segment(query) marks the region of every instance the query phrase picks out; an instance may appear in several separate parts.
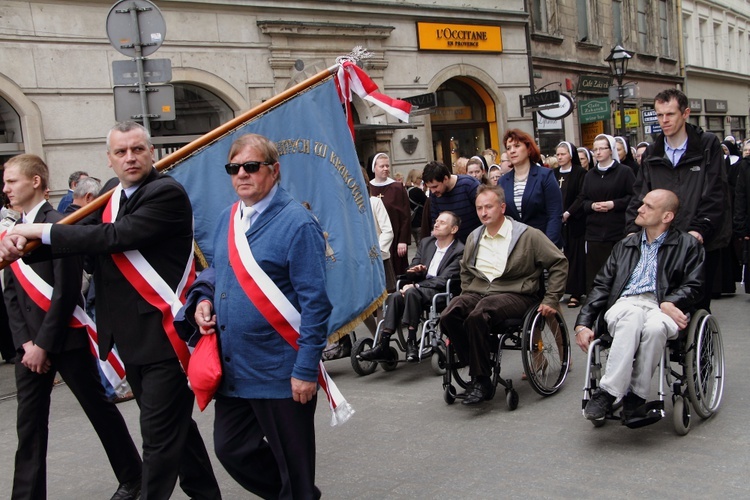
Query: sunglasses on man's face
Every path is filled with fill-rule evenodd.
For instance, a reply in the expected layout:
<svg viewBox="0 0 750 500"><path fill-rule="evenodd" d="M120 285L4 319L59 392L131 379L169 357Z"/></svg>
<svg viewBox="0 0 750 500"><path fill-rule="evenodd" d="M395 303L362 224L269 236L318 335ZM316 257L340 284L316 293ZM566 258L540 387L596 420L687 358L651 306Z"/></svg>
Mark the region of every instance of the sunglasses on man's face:
<svg viewBox="0 0 750 500"><path fill-rule="evenodd" d="M272 163L255 161L251 161L240 164L236 163L229 163L225 165L226 172L230 175L237 175L241 167L249 174L258 172L261 166L265 166L272 165Z"/></svg>

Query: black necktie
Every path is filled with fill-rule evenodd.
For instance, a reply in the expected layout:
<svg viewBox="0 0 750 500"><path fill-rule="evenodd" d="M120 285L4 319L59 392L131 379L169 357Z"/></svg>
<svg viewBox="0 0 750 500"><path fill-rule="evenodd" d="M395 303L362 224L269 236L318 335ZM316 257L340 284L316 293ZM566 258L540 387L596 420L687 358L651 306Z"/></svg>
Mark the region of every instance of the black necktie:
<svg viewBox="0 0 750 500"><path fill-rule="evenodd" d="M123 216L124 212L124 207L127 202L127 198L128 199L124 191L121 194L119 202L119 207L118 212L117 219L119 219Z"/></svg>

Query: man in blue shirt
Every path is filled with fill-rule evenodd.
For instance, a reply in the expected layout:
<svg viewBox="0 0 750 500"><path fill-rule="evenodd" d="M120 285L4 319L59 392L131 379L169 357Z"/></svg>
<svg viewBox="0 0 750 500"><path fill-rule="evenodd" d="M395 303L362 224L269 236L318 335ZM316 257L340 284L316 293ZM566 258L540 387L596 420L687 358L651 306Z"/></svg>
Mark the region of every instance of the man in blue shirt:
<svg viewBox="0 0 750 500"><path fill-rule="evenodd" d="M589 420L603 420L615 401L623 397L623 419L627 421L648 398L652 375L660 360L668 339L676 338L679 330L688 327L688 314L700 297L703 280L704 249L696 238L671 226L679 209L679 200L672 191L657 189L646 194L635 221L642 230L625 238L616 244L608 260L595 279L594 285L576 321L575 336L577 344L585 353L594 337L593 326L599 313L606 310L604 319L613 338L605 374L583 413Z"/></svg>

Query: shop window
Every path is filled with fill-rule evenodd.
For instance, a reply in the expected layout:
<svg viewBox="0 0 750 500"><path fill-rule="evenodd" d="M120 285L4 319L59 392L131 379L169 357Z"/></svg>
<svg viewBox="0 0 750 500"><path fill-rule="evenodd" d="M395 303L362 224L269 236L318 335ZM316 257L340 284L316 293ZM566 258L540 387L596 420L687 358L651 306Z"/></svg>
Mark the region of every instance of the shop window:
<svg viewBox="0 0 750 500"><path fill-rule="evenodd" d="M489 130L485 105L481 98L469 85L454 79L446 82L437 90L438 107L431 115L433 139L433 150L436 161L441 161L447 165L453 165L459 157L469 157L480 154L482 150L490 147Z"/></svg>
<svg viewBox="0 0 750 500"><path fill-rule="evenodd" d="M706 119L707 126L707 130L723 138L724 134L724 126L723 124L724 120L724 116L708 116Z"/></svg>
<svg viewBox="0 0 750 500"><path fill-rule="evenodd" d="M731 126L731 134L737 140L745 139L746 135L746 116L732 116L730 120Z"/></svg>

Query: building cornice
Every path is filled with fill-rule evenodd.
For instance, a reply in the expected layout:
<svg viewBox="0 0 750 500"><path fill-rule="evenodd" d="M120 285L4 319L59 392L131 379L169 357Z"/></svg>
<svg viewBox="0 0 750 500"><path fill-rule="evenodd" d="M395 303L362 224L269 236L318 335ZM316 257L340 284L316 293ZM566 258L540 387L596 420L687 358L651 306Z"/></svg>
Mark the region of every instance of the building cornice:
<svg viewBox="0 0 750 500"><path fill-rule="evenodd" d="M257 23L261 33L268 35L283 35L289 37L350 37L376 39L383 39L388 38L395 27L382 25L374 25L335 23L305 22L293 21L273 21L259 20Z"/></svg>

